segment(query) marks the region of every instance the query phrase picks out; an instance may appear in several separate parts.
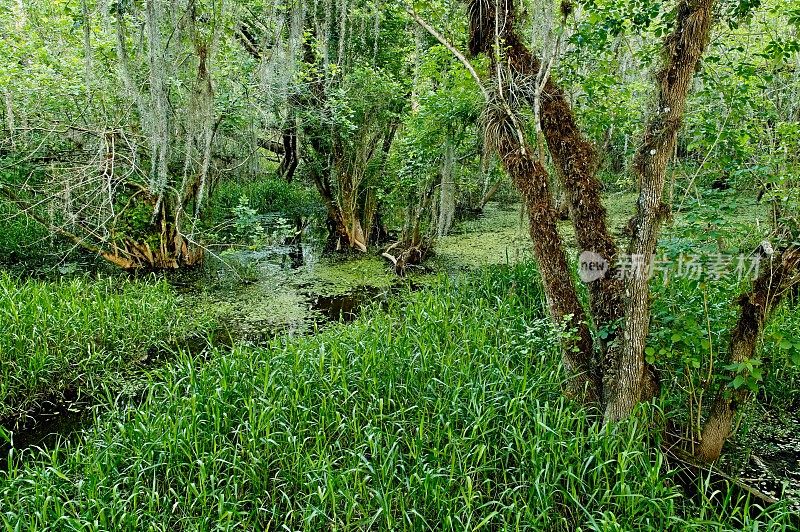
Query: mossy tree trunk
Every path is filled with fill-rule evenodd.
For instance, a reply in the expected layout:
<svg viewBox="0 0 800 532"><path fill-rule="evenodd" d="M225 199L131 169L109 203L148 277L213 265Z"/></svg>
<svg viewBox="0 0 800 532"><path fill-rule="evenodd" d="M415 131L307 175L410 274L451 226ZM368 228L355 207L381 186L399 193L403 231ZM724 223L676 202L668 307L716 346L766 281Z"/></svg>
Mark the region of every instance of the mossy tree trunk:
<svg viewBox="0 0 800 532"><path fill-rule="evenodd" d="M600 196L596 151L580 132L563 91L550 79L546 80L540 100L530 88L543 65L524 45L515 30L515 8L512 0L468 0L471 54L486 54L490 59L491 93L487 92L486 134L525 201L530 215L534 253L542 274L551 315L557 321L571 315L579 339L569 347L564 359L575 379L589 391L582 396L588 404L602 404L606 422L627 417L639 402L650 399L660 391L656 374L643 358L650 320L650 297L647 268L642 268L623 281L613 266L597 281L588 284L590 314L585 313L577 297L577 292L555 224L556 218L547 173L527 138L521 113L516 112L522 102L540 107L542 130L559 179L567 195L571 217L581 251L591 252L612 266L619 251L608 227L607 215ZM714 0L681 0L673 30L665 39L663 67L657 75L657 104L648 121L645 134L633 163L641 184L636 214L630 222L632 237L627 250L631 257L646 264L655 252L660 228L668 211L662 202L667 169L675 148L694 74L709 41ZM771 303L751 303L764 298L764 289L791 277L793 284L799 280L782 272L788 271L792 253L784 253L780 268L775 268L758 281L742 308L742 318L732 333L731 351L735 359L752 355L766 317L778 298L769 299ZM721 393L710 418L701 456L710 458L730 424L736 401ZM591 341L588 322L608 333L603 340ZM470 64L466 67L477 77Z"/></svg>
<svg viewBox="0 0 800 532"><path fill-rule="evenodd" d="M650 115L643 139L635 157L634 166L640 182L640 191L636 214L631 223L633 234L628 250L632 260L641 260L648 264L655 251L662 223L669 211L663 200L668 164L674 153L678 134L685 112L686 102L698 64L708 45L712 23L714 0L680 1L674 31L667 37L664 48L664 66L657 76L657 103ZM606 407L606 420L614 420L627 416L640 400L650 400L655 391L650 373L646 371L644 352L650 324L650 304L649 275L646 267L635 270L625 288L624 333L620 352L615 355L611 366L613 389L608 390L608 403Z"/></svg>
<svg viewBox="0 0 800 532"><path fill-rule="evenodd" d="M485 120L488 141L494 146L515 186L522 196L529 218L529 231L533 244L534 256L539 267L551 316L557 324L576 331L575 336L567 338L563 350L563 361L571 377L568 387L568 393L589 405L599 405L601 396L601 377L592 364L593 341L587 318L579 299L560 234L557 227L558 217L549 188L549 179L547 171L536 155L534 147L529 142L520 142L516 122L518 118L507 112L507 106L490 103Z"/></svg>
<svg viewBox="0 0 800 532"><path fill-rule="evenodd" d="M796 246L785 250L775 256L762 258L761 271L751 291L740 297L739 305L741 310L739 318L731 333L728 364L739 364L757 357L757 345L770 314L793 289L800 285L800 249ZM722 382L718 391L703 428L700 442L695 454L704 461L714 461L719 458L724 444L731 433L734 419L740 405L744 403L750 394L746 385L734 390Z"/></svg>
<svg viewBox="0 0 800 532"><path fill-rule="evenodd" d="M529 226L535 258L540 269L551 316L556 323L577 331L576 338L567 341L563 349L564 361L571 375L569 394L579 397L588 404L598 405L602 394L600 375L593 366L593 344L588 319L580 302L563 243L557 228L558 217L549 184L549 176L534 146L526 139L523 117L517 112L522 99L509 88L516 82L524 81L531 57L518 37L514 26L516 13L512 2L508 0L499 5L491 0L472 0L467 4L470 21L470 54L484 54L490 56L491 90L483 119L486 141L498 154L513 183L522 196L529 216Z"/></svg>

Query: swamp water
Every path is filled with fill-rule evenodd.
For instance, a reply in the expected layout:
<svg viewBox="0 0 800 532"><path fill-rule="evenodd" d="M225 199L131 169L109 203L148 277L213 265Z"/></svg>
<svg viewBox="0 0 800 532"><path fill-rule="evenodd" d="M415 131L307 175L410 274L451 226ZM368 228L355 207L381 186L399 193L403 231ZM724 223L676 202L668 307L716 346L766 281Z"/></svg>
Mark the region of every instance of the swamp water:
<svg viewBox="0 0 800 532"><path fill-rule="evenodd" d="M333 323L353 321L366 305L382 305L435 279L439 273L456 274L487 264L502 264L527 258L528 239L517 209L489 206L484 217L466 222L441 242L438 252L425 268L401 278L397 277L386 260L376 254L324 253L324 235L313 227L302 232L298 239L259 246L210 249L204 267L191 271L164 275L188 307L213 318L216 328L212 339L192 337L163 346L151 346L145 357L128 367L126 390L114 390L116 406L134 406L143 399L148 380L142 375L172 362L178 349L201 359L214 347L228 347L232 345L265 346L278 335L290 337L312 334ZM11 419L0 420L0 469L6 469L10 452L16 462L40 448L49 448L91 426L96 416L109 408L109 400L91 397L67 389L63 394L41 403L38 408ZM89 258L79 258L72 262L59 263L46 270L17 271L40 279L56 278L93 272L97 275L125 275ZM262 222L267 233L277 217L264 216Z"/></svg>
<svg viewBox="0 0 800 532"><path fill-rule="evenodd" d="M320 329L338 321L351 322L366 305L381 304L424 285L439 273L458 274L487 264L513 263L530 257L527 229L522 225L518 209L489 206L486 215L457 225L453 234L442 239L426 270L398 279L386 261L378 256L347 253L327 255L323 252L324 244L319 231L302 233L300 241L254 248L211 250L204 268L166 277L188 306L211 315L220 328L210 343L206 338L191 338L171 346L152 347L132 370L132 386L116 402L134 406L142 399L147 381L137 383L136 372L170 363L177 348L202 359L215 346L226 347L235 343L262 347L278 335L295 336L313 334ZM755 431L748 446L738 445L732 454L739 458L721 466L733 476L771 495L783 496L800 504L800 417L783 418L780 423L764 423L771 430ZM0 424L0 435L4 429L9 440L12 439L14 460L24 460L36 446L51 448L92 424L96 415L109 407L89 397L81 397L71 390L55 401L46 401L25 417ZM11 440L3 444L0 436L0 469L5 469L12 448ZM84 268L73 264L58 265L60 275ZM263 218L267 227L271 218Z"/></svg>

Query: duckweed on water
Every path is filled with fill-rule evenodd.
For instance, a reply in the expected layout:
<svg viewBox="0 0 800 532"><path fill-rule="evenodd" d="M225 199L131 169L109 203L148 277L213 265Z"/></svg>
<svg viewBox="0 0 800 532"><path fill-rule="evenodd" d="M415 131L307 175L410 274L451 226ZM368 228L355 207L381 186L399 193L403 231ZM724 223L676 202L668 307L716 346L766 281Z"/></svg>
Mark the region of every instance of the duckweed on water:
<svg viewBox="0 0 800 532"><path fill-rule="evenodd" d="M532 258L531 245L527 224L527 217L520 211L521 205L502 206L495 203L491 203L486 206L482 215L476 219L460 222L453 233L443 238L437 243L434 263L438 269L449 271L470 270L487 265L506 264L515 264ZM636 194L618 193L604 195L604 202L607 208L611 227L616 231L623 229L635 210ZM569 249L577 254L577 244L573 227L567 220L559 225L559 230Z"/></svg>
<svg viewBox="0 0 800 532"><path fill-rule="evenodd" d="M356 257L349 257L345 260L337 260L333 258L327 258L316 263L307 273L306 277L301 282L310 283L308 287L315 293L330 295L335 295L347 292L359 287L370 286L378 289L392 287L397 281L397 277L389 266L387 261L376 255L361 255Z"/></svg>
<svg viewBox="0 0 800 532"><path fill-rule="evenodd" d="M490 202L480 218L460 222L451 234L443 238L437 243L434 261L437 267L446 271L468 270L491 264L515 264L530 257L530 240L527 234L526 221L521 219L519 205L504 207Z"/></svg>

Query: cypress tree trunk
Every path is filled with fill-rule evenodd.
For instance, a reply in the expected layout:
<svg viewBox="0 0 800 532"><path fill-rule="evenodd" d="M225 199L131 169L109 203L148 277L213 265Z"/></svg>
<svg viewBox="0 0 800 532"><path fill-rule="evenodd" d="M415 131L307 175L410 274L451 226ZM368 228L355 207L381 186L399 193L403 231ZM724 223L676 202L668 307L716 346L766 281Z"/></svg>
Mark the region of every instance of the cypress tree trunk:
<svg viewBox="0 0 800 532"><path fill-rule="evenodd" d="M615 384L614 389L607 391L609 398L605 416L608 422L627 416L639 401L650 398L657 390L645 369L644 351L650 323L650 299L648 265L655 251L659 233L668 209L662 201L668 163L673 154L695 70L708 44L712 20L712 8L714 0L682 0L679 5L675 28L665 41L665 65L658 75L658 92L657 107L652 113L634 163L641 185L636 214L632 221L633 236L629 251L632 261L637 261L644 266L635 270L625 289L625 310L624 333L621 352L613 359L610 378L606 380Z"/></svg>

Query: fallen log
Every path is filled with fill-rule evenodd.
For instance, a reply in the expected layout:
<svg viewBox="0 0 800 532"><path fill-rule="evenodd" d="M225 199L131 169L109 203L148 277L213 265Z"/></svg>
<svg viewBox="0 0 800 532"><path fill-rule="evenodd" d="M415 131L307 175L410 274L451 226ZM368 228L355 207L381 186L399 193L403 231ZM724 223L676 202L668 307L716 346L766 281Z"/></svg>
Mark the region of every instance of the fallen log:
<svg viewBox="0 0 800 532"><path fill-rule="evenodd" d="M418 245L406 245L398 241L387 248L381 255L391 262L397 275L402 276L406 273L409 268L418 267L422 264L429 254L432 247L429 243L425 242ZM391 253L394 250L398 250L396 254Z"/></svg>

